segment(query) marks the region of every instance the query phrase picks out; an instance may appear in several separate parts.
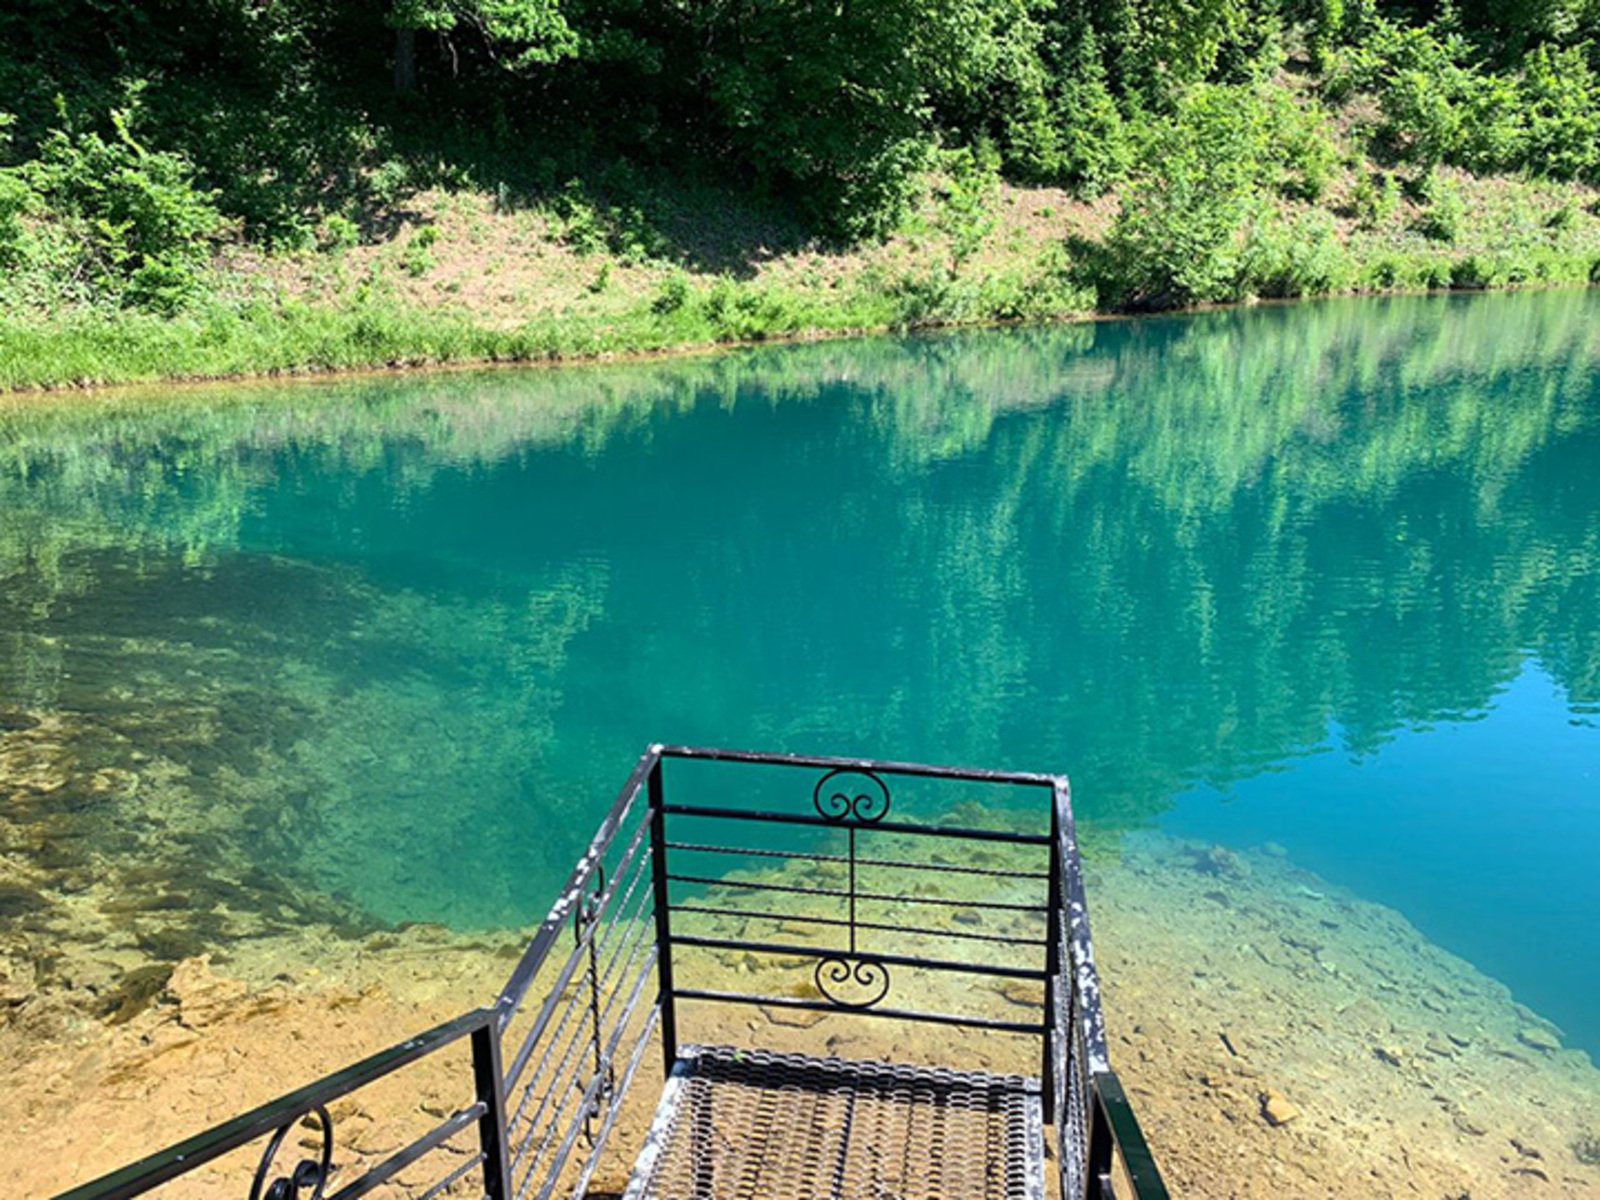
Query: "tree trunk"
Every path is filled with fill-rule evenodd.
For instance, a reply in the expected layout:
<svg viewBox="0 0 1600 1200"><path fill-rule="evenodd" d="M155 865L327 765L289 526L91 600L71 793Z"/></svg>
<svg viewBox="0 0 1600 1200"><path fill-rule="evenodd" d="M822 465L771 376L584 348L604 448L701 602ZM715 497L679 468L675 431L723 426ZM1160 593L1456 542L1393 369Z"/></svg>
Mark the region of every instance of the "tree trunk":
<svg viewBox="0 0 1600 1200"><path fill-rule="evenodd" d="M394 89L397 94L411 94L416 90L415 67L415 30L408 28L396 28L395 33L394 76Z"/></svg>

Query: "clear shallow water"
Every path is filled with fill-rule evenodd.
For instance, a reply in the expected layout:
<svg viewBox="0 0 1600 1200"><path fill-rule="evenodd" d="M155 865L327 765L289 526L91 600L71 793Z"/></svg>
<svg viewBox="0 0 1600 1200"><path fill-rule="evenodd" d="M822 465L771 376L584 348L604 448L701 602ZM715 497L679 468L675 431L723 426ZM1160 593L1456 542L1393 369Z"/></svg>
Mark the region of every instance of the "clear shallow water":
<svg viewBox="0 0 1600 1200"><path fill-rule="evenodd" d="M1600 1054L1600 870L1600 294L1552 293L1326 304L1034 331L792 347L650 366L392 380L0 408L0 737L9 737L0 932L58 937L92 905L149 953L166 958L311 917L350 925L429 919L467 929L536 919L643 743L659 739L1071 771L1080 812L1096 833L1157 826L1230 844L1280 843L1313 870L1400 910Z"/></svg>

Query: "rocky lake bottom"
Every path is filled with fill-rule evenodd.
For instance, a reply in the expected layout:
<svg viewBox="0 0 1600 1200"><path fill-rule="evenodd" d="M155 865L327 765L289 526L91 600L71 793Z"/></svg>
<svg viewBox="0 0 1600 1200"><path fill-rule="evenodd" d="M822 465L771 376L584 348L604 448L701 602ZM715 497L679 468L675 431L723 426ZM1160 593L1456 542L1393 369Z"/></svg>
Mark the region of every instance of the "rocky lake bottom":
<svg viewBox="0 0 1600 1200"><path fill-rule="evenodd" d="M1517 1003L1505 987L1430 943L1397 912L1363 901L1298 868L1277 848L1236 849L1134 833L1094 849L1087 881L1115 1067L1124 1079L1175 1195L1190 1197L1423 1197L1427 1200L1600 1196L1600 1073L1583 1052L1563 1048L1561 1031ZM0 825L6 839L5 927L0 953L0 1126L12 1132L0 1152L0 1193L43 1196L87 1179L495 997L530 931L465 934L434 925L363 931L348 913L296 901L262 917L210 902L216 927L231 932L225 954L181 954L162 930L193 931L192 899L162 901L128 855L96 857L65 890L36 850L23 873L27 788L49 785L42 752L50 726L13 719L0 744L15 800ZM1016 1052L965 1033L782 1010L698 1007L684 1017L693 1040L1013 1070ZM335 1112L346 1170L395 1150L453 1107L464 1064L442 1061L352 1099ZM615 1195L646 1124L653 1088L646 1073L591 1195ZM222 1160L164 1196L233 1194L254 1161ZM792 963L733 962L757 991L792 988ZM921 1006L955 1003L962 981L917 981ZM998 1010L1037 1001L1001 986L987 1000ZM826 869L790 864L782 874ZM118 908L115 895L146 898Z"/></svg>

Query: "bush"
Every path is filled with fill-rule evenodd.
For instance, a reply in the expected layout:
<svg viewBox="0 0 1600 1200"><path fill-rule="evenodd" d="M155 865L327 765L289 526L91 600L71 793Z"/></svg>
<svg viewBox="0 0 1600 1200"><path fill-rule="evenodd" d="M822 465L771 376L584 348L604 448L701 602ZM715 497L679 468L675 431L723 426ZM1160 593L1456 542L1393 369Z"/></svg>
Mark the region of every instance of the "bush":
<svg viewBox="0 0 1600 1200"><path fill-rule="evenodd" d="M579 179L571 179L564 186L554 204L557 237L581 256L612 252L634 265L655 258L665 258L671 251L670 243L651 223L637 204L607 204L591 198L589 189ZM622 185L632 191L636 184Z"/></svg>
<svg viewBox="0 0 1600 1200"><path fill-rule="evenodd" d="M1428 204L1416 222L1416 229L1429 239L1445 243L1454 243L1459 237L1466 219L1466 205L1459 187L1451 181L1441 181L1434 175L1425 176L1419 188L1420 196Z"/></svg>
<svg viewBox="0 0 1600 1200"><path fill-rule="evenodd" d="M196 187L189 162L180 154L148 150L133 134L128 110L111 113L112 139L67 125L46 135L36 159L3 173L7 182L0 186L0 228L7 208L15 215L30 207L57 224L75 247L76 267L59 262L55 267L83 273L103 294L170 312L195 293L224 220L216 205L216 193ZM20 242L12 236L12 254Z"/></svg>
<svg viewBox="0 0 1600 1200"><path fill-rule="evenodd" d="M1370 230L1375 229L1391 219L1398 210L1401 197L1399 182L1391 172L1380 171L1363 173L1353 188L1350 207L1351 214L1362 228Z"/></svg>
<svg viewBox="0 0 1600 1200"><path fill-rule="evenodd" d="M368 194L372 201L384 208L392 208L412 190L412 172L407 163L398 159L388 159L375 168L366 180Z"/></svg>
<svg viewBox="0 0 1600 1200"><path fill-rule="evenodd" d="M1102 304L1120 308L1165 308L1230 299L1237 295L1245 226L1260 203L1259 183L1271 165L1264 157L1269 126L1255 89L1204 85L1190 90L1173 119L1147 131L1140 158L1150 167L1124 194L1122 206L1100 252L1090 258Z"/></svg>
<svg viewBox="0 0 1600 1200"><path fill-rule="evenodd" d="M982 148L946 152L942 157L943 179L938 190L940 205L936 223L948 238L951 276L957 274L962 266L978 251L995 226L994 207L999 187L998 160L992 151Z"/></svg>
<svg viewBox="0 0 1600 1200"><path fill-rule="evenodd" d="M1323 197L1339 166L1339 151L1333 139L1329 120L1325 112L1315 107L1303 107L1284 91L1271 89L1264 92L1269 144L1266 152L1279 166L1278 190L1285 195L1314 202Z"/></svg>
<svg viewBox="0 0 1600 1200"><path fill-rule="evenodd" d="M1600 86L1580 47L1556 49L1543 45L1528 56L1523 77L1521 102L1527 115L1525 166L1532 172L1560 180L1600 179Z"/></svg>
<svg viewBox="0 0 1600 1200"><path fill-rule="evenodd" d="M318 241L324 248L337 251L352 248L360 243L360 228L353 220L341 214L335 213L326 217L321 224Z"/></svg>
<svg viewBox="0 0 1600 1200"><path fill-rule="evenodd" d="M691 296L691 285L688 277L684 272L678 271L663 281L651 303L651 311L658 315L668 315L679 311L685 307Z"/></svg>
<svg viewBox="0 0 1600 1200"><path fill-rule="evenodd" d="M1564 180L1600 178L1600 90L1583 46L1540 46L1525 57L1521 73L1496 73L1475 60L1470 46L1458 35L1427 28L1405 29L1380 19L1368 44L1350 57L1335 90L1364 86L1376 91L1383 117L1379 133L1397 154L1428 167L1445 162L1480 172L1524 170L1538 176Z"/></svg>
<svg viewBox="0 0 1600 1200"><path fill-rule="evenodd" d="M1310 212L1290 221L1272 213L1257 222L1250 233L1242 255L1238 291L1266 298L1288 298L1329 294L1349 287L1354 276L1347 252L1338 239L1332 216L1323 212Z"/></svg>
<svg viewBox="0 0 1600 1200"><path fill-rule="evenodd" d="M401 264L405 272L418 279L430 272L435 264L432 248L437 242L439 234L437 226L427 225L417 230L405 247L401 255Z"/></svg>
<svg viewBox="0 0 1600 1200"><path fill-rule="evenodd" d="M32 190L15 170L0 170L0 267L14 267L22 261L26 254L26 231L22 218L29 212L34 198Z"/></svg>

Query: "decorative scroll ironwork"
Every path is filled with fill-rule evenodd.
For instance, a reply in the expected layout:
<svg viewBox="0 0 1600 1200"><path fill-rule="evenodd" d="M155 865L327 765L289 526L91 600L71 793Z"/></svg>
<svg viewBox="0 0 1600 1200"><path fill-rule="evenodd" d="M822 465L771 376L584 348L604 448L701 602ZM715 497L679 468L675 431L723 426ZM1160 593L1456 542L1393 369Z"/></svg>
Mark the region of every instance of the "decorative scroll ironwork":
<svg viewBox="0 0 1600 1200"><path fill-rule="evenodd" d="M886 965L871 956L855 956L831 955L817 962L814 972L814 980L818 991L831 1002L841 1007L855 1009L871 1008L887 996L891 983L890 974ZM860 992L853 996L843 989L848 987L859 988Z"/></svg>
<svg viewBox="0 0 1600 1200"><path fill-rule="evenodd" d="M848 953L835 952L819 960L812 975L818 992L836 1006L860 1011L874 1007L887 996L891 987L891 974L886 964L871 955L858 952L857 828L853 823L848 826ZM842 823L849 821L872 823L882 821L891 807L891 792L882 777L869 769L849 767L832 769L820 778L813 791L813 806L825 819ZM846 783L852 779L869 782L871 787Z"/></svg>
<svg viewBox="0 0 1600 1200"><path fill-rule="evenodd" d="M474 1102L336 1189L340 1197L366 1196L425 1158L475 1129L479 1147L419 1195L441 1196L480 1171L470 1190L488 1200L549 1200L556 1194L585 1195L648 1048L659 1045L673 1080L682 1072L675 1011L679 1000L827 1011L1040 1038L1041 1083L1031 1119L1057 1125L1063 1200L1110 1200L1109 1165L1119 1159L1137 1200L1166 1200L1167 1192L1126 1097L1110 1070L1066 781L1054 776L929 767L915 764L652 746L639 762L494 1005L469 1012L186 1140L61 1195L57 1200L133 1200L242 1148L267 1140L250 1189L249 1200L325 1200L333 1168L332 1102L469 1038ZM1051 833L886 820L892 801L885 778L923 778L1054 791ZM815 812L772 812L667 802L662 767L667 759L774 766L821 773L811 796ZM735 917L748 923L756 914L747 905L673 902L671 884L710 886L725 886L847 901L848 913L767 912L784 933L789 922L849 931L847 944L823 947L731 938L674 928L674 913ZM909 1011L882 1003L892 989L891 967L1023 980L1045 988L1043 1012L1006 1019L939 1011ZM674 980L674 952L688 948L763 954L812 962L816 997L690 988ZM861 866L1049 882L1045 905L955 899L857 888ZM668 851L814 859L848 869L848 891L673 873ZM939 860L857 857L857 836L876 832L885 836L1049 849L1048 871L1019 871ZM849 852L816 854L770 844L720 845L668 840L668 818L843 831ZM859 901L1049 914L1045 938L929 926L912 917L858 921ZM869 951L858 940L868 931L1007 943L1017 954L1001 963L923 956L913 944ZM501 1038L524 1011L532 1020L508 1064L501 1061ZM292 1130L320 1129L320 1154L283 1150ZM523 1006L537 979L551 984L538 1011ZM570 924L578 941L564 961L554 948ZM1030 1162L1042 1159L1037 1127L1030 1127ZM286 1175L274 1168L279 1153L298 1162ZM734 1064L747 1065L746 1050L732 1050Z"/></svg>
<svg viewBox="0 0 1600 1200"><path fill-rule="evenodd" d="M302 1192L306 1193L304 1200L322 1200L331 1171L334 1138L332 1120L326 1108L319 1105L311 1111L318 1123L321 1146L318 1160L302 1159L288 1176L277 1176L267 1183L271 1166L288 1134L299 1125L299 1121L287 1122L276 1131L266 1147L256 1169L248 1200L302 1200Z"/></svg>
<svg viewBox="0 0 1600 1200"><path fill-rule="evenodd" d="M873 771L862 768L839 768L829 772L818 781L813 791L813 804L817 812L829 821L844 822L851 819L862 822L879 822L886 816L891 806L891 793L885 781ZM852 778L869 781L876 794L858 784L852 787L846 782Z"/></svg>

